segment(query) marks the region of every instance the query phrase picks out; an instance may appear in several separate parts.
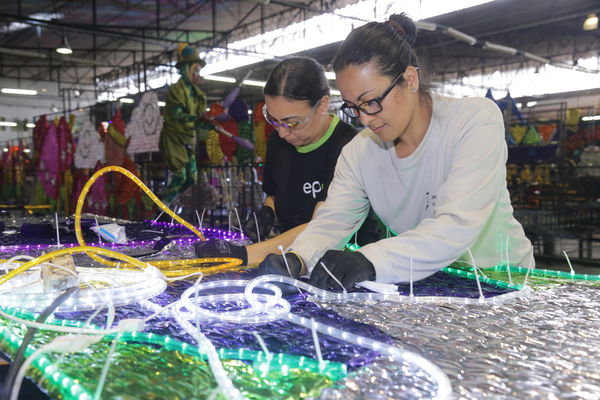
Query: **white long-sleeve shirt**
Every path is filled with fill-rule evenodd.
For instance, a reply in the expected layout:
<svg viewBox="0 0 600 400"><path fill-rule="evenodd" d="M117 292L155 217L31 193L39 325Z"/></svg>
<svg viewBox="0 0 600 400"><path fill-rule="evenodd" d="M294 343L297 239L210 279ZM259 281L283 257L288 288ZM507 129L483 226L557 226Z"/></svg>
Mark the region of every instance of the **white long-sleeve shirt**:
<svg viewBox="0 0 600 400"><path fill-rule="evenodd" d="M478 267L490 267L508 261L512 265L530 266L531 245L518 221L515 220L505 179L507 154L502 115L494 103L484 98L467 98L457 99L433 95L432 119L423 140L412 154L399 159L392 143L384 143L369 129L363 130L342 150L326 200L307 227L290 246L306 261L310 272L327 249L342 249L347 240L360 225L367 214L370 204L385 225L397 235L365 246L359 250L372 262L376 271L376 281L386 283L405 282L409 280L409 263L412 256L414 280L419 280L458 260L471 264L468 254L470 248Z"/></svg>

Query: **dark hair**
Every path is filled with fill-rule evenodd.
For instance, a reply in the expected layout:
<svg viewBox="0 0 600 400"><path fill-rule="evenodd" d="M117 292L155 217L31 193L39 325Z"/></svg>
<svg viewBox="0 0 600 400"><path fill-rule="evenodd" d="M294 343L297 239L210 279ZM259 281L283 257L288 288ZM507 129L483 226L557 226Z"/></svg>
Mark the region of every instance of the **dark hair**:
<svg viewBox="0 0 600 400"><path fill-rule="evenodd" d="M361 65L373 60L383 75L388 75L393 79L405 71L408 66L419 67L420 89L421 93L427 93L429 86L423 79L423 67L413 48L417 34L417 27L411 18L403 13L391 15L387 22L371 22L353 30L344 41L339 49L332 63L334 71L339 71L350 65Z"/></svg>
<svg viewBox="0 0 600 400"><path fill-rule="evenodd" d="M288 99L297 100L307 100L313 107L324 96L329 95L329 86L323 66L313 59L306 57L292 57L279 62L272 70L264 87L263 91L264 95L277 96L282 96Z"/></svg>

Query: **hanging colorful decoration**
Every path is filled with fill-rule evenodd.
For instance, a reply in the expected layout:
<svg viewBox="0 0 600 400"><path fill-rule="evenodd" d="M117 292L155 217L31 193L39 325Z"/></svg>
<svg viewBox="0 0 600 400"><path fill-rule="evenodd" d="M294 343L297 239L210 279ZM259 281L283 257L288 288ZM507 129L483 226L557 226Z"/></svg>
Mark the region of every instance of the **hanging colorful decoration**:
<svg viewBox="0 0 600 400"><path fill-rule="evenodd" d="M522 144L529 145L539 144L542 141L540 136L538 132L535 127L536 126L530 125L527 130L521 142Z"/></svg>
<svg viewBox="0 0 600 400"><path fill-rule="evenodd" d="M222 165L224 161L224 156L219 140L219 135L216 131L212 130L208 132L208 137L206 141L206 149L210 162L215 165Z"/></svg>
<svg viewBox="0 0 600 400"><path fill-rule="evenodd" d="M98 132L90 121L86 120L79 130L77 144L75 151L74 164L75 168L94 169L98 161L103 162L105 158L104 153L104 145Z"/></svg>
<svg viewBox="0 0 600 400"><path fill-rule="evenodd" d="M253 152L241 146L238 146L234 156L237 158L239 164L245 164L253 161L252 158ZM253 141L252 132L252 126L249 121L238 121L238 128L239 136L250 141Z"/></svg>
<svg viewBox="0 0 600 400"><path fill-rule="evenodd" d="M133 111L129 122L126 129L126 135L130 140L130 144L128 149L131 154L153 152L159 151L159 143L160 135L163 125L163 121L158 104L158 98L155 93L151 91L146 91Z"/></svg>
<svg viewBox="0 0 600 400"><path fill-rule="evenodd" d="M256 105L253 114L253 127L255 143L255 150L257 158L256 162L264 162L266 158L266 151L268 134L272 131L271 125L267 123L264 118L262 109L265 103L261 102Z"/></svg>
<svg viewBox="0 0 600 400"><path fill-rule="evenodd" d="M36 170L36 175L44 190L48 197L52 199L57 199L59 190L59 184L61 168L59 161L59 152L58 129L57 125L53 123L49 125L49 127L43 141L39 155L38 164Z"/></svg>
<svg viewBox="0 0 600 400"><path fill-rule="evenodd" d="M543 124L537 126L537 130L544 141L545 142L547 143L551 141L556 131L557 125L555 124Z"/></svg>
<svg viewBox="0 0 600 400"><path fill-rule="evenodd" d="M107 164L113 166L119 166L128 170L139 178L140 174L137 168L127 152L130 139L125 137L125 123L122 118L121 113L118 109L114 115L110 124L107 129L107 134L104 141ZM114 187L111 191L112 197L113 208L119 211L122 218L130 218L130 214L135 213L143 215L146 209L141 197L138 186L120 174L114 178Z"/></svg>
<svg viewBox="0 0 600 400"><path fill-rule="evenodd" d="M60 180L59 195L56 207L59 210L63 210L66 216L72 212L70 208L73 184L73 179L71 169L73 165L75 149L69 123L67 121L63 116L59 119L58 132L59 150Z"/></svg>
<svg viewBox="0 0 600 400"><path fill-rule="evenodd" d="M516 126L511 126L509 129L510 133L514 139L515 143L518 144L522 141L525 134L527 130L527 126L523 125L514 125Z"/></svg>
<svg viewBox="0 0 600 400"><path fill-rule="evenodd" d="M96 180L94 186L90 189L89 194L86 199L86 210L91 213L101 215L108 215L108 198L107 185L108 187L107 177L103 176ZM103 168L102 162L98 161L94 169L94 173ZM87 181L87 176L81 188L78 192L78 198L81 190Z"/></svg>
<svg viewBox="0 0 600 400"><path fill-rule="evenodd" d="M227 158L227 160L231 160L233 157L238 146L234 139L221 134L219 137L219 142L223 153ZM230 118L225 121L218 124L221 126L221 127L230 133L235 136L239 136L237 123L231 118Z"/></svg>

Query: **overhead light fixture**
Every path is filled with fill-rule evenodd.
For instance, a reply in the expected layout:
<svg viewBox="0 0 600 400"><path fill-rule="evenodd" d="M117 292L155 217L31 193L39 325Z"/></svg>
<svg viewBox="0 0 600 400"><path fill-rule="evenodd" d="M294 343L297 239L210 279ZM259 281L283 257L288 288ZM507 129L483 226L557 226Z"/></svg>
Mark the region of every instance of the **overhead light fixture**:
<svg viewBox="0 0 600 400"><path fill-rule="evenodd" d="M519 51L515 48L510 47L490 42L486 41L485 41L483 45L483 49L488 50L494 51L510 55L514 55Z"/></svg>
<svg viewBox="0 0 600 400"><path fill-rule="evenodd" d="M0 121L0 126L9 127L16 127L17 125L17 123L16 122Z"/></svg>
<svg viewBox="0 0 600 400"><path fill-rule="evenodd" d="M537 105L537 101L530 101L526 103L526 106L529 107L533 107Z"/></svg>
<svg viewBox="0 0 600 400"><path fill-rule="evenodd" d="M35 124L33 123L26 123L26 127L29 128L34 128L35 126Z"/></svg>
<svg viewBox="0 0 600 400"><path fill-rule="evenodd" d="M56 48L56 52L60 54L68 55L73 53L73 52L68 43L67 37L65 34L62 44L58 47Z"/></svg>
<svg viewBox="0 0 600 400"><path fill-rule="evenodd" d="M523 57L530 60L536 61L541 63L546 64L550 63L550 60L546 58L527 52L523 52Z"/></svg>
<svg viewBox="0 0 600 400"><path fill-rule="evenodd" d="M437 29L438 25L434 23L423 21L416 21L414 22L417 28L420 29L434 32Z"/></svg>
<svg viewBox="0 0 600 400"><path fill-rule="evenodd" d="M204 75L206 76L202 76L202 78L207 80L223 82L228 83L235 83L236 81L236 79L229 77L213 75Z"/></svg>
<svg viewBox="0 0 600 400"><path fill-rule="evenodd" d="M330 92L331 95L334 96L341 96L341 92L339 90L331 89Z"/></svg>
<svg viewBox="0 0 600 400"><path fill-rule="evenodd" d="M325 75L328 80L334 80L336 79L336 75L335 72L332 72L328 71L324 73L326 74Z"/></svg>
<svg viewBox="0 0 600 400"><path fill-rule="evenodd" d="M600 119L600 114L598 115L594 115L586 116L582 117L582 121L599 121Z"/></svg>
<svg viewBox="0 0 600 400"><path fill-rule="evenodd" d="M251 86L264 87L266 83L265 81L246 80L244 80L243 83L244 85Z"/></svg>
<svg viewBox="0 0 600 400"><path fill-rule="evenodd" d="M583 30L588 31L598 29L598 16L594 13L590 13L587 17L583 24Z"/></svg>
<svg viewBox="0 0 600 400"><path fill-rule="evenodd" d="M476 44L478 40L474 37L463 32L457 30L451 27L446 27L443 31L446 35L455 39L459 41L461 41L468 44L472 46Z"/></svg>
<svg viewBox="0 0 600 400"><path fill-rule="evenodd" d="M166 106L166 102L162 101L158 101L157 104L159 107L163 107Z"/></svg>
<svg viewBox="0 0 600 400"><path fill-rule="evenodd" d="M118 100L122 103L127 103L129 104L134 103L134 100L130 98L124 97L122 97Z"/></svg>
<svg viewBox="0 0 600 400"><path fill-rule="evenodd" d="M5 94L9 94L28 95L36 95L39 93L35 90L20 89L10 88L2 88L0 91Z"/></svg>

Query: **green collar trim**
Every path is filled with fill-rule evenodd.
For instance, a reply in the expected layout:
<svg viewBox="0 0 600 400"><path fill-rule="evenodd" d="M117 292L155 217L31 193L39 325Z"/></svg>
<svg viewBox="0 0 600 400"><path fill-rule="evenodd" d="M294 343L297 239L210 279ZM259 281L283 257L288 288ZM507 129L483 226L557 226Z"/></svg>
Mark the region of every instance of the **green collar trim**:
<svg viewBox="0 0 600 400"><path fill-rule="evenodd" d="M308 145L302 146L296 146L296 150L300 153L308 153L315 150L324 144L331 136L336 127L340 120L340 119L336 114L331 117L333 117L327 130L323 136L317 141Z"/></svg>

